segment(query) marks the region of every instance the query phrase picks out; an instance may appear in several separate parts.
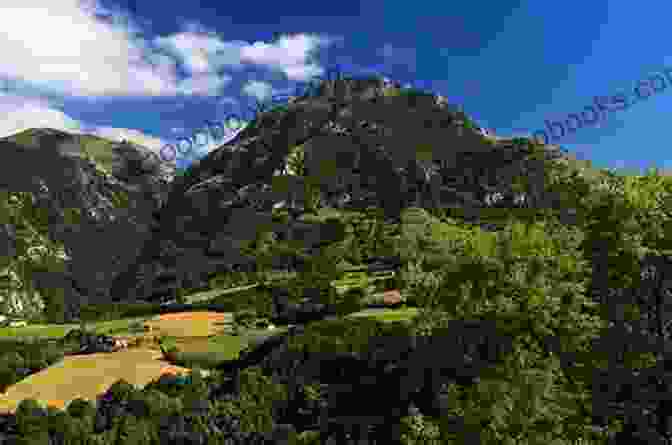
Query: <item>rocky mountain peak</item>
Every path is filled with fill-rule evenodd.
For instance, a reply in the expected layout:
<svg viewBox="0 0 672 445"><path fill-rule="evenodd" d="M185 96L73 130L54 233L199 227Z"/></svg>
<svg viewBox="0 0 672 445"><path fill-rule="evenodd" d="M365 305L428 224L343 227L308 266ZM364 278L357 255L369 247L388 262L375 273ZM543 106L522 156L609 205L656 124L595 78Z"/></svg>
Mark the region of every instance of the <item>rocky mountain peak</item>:
<svg viewBox="0 0 672 445"><path fill-rule="evenodd" d="M390 217L396 215L405 207L455 207L477 209L488 205L488 196L498 192L514 203L513 178L522 174L537 178L542 177L544 161L530 159L530 148L509 138L497 139L485 135L469 116L442 96L400 87L398 82L373 77L364 79L344 78L323 81L314 95L297 98L286 106L259 113L256 119L234 138L195 163L174 183L165 206L160 211L160 227L146 244L134 265L117 278L113 292L119 299L169 296L183 285L202 286L210 275L247 262L239 249L241 240L254 238L257 228L269 223L273 209L284 208L298 214L308 212L310 206L355 209L370 206L382 207ZM542 180L527 201L529 205L544 203ZM298 156L303 160L304 176L292 173L288 164ZM545 147L548 160L563 156L554 147ZM318 194L308 195L305 178L317 185ZM167 239L173 248L165 250ZM236 216L245 214L246 223Z"/></svg>

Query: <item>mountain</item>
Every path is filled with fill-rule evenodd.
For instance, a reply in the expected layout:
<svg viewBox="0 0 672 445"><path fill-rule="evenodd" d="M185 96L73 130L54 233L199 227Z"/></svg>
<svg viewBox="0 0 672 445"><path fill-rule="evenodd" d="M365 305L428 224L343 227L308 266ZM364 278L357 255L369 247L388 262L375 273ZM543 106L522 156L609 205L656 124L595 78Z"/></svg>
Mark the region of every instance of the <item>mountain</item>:
<svg viewBox="0 0 672 445"><path fill-rule="evenodd" d="M171 172L149 155L147 148L128 143L118 143L94 136L70 134L45 127L25 131L0 140L3 159L0 165L0 187L3 192L26 199L26 206L45 210L49 222L41 235L43 243L53 242L64 249L63 264L54 271L35 274L33 285L43 289L63 288L66 302L72 306L68 316L75 317L78 303L108 301L110 284L117 273L128 268L151 229L154 212L158 210L166 199L172 177ZM5 218L6 229L2 241L8 249L2 259L19 260L11 255L13 246L21 243L12 234L16 227ZM27 226L25 217L18 215L14 222ZM69 216L73 209L80 219L74 222ZM19 303L11 304L13 312L20 312Z"/></svg>
<svg viewBox="0 0 672 445"><path fill-rule="evenodd" d="M530 141L486 135L465 113L447 103L446 98L419 91L401 89L399 85L376 78L324 80L317 94L292 100L285 106L259 113L256 119L232 139L190 166L184 174L175 179L165 206L159 211L159 226L144 246L135 263L116 279L112 290L113 298L120 300L127 298L152 299L174 295L178 288L203 286L212 275L250 262L239 250L243 241L253 239L260 226L270 227L279 234L287 232L287 225L272 221L273 208L289 207L298 215L308 212L311 204L344 209L356 209L371 205L383 208L390 219L398 216L401 209L407 206L476 209L485 208L493 194L501 193L502 205L514 205L519 195L513 187L514 177L521 175L531 179L531 189L526 197L528 206L549 207L557 205L557 198L544 193L543 171L550 160L560 161L589 175L600 175L599 171L554 145L540 146L544 159L533 159ZM303 157L308 179L291 173L288 165L297 154ZM307 231L319 232L319 225L295 221L296 239L302 239Z"/></svg>
<svg viewBox="0 0 672 445"><path fill-rule="evenodd" d="M477 222L479 209L491 206L497 194L500 206L519 205L520 193L513 187L516 175L531 179L524 206L555 206L558 200L544 192L543 173L548 161L557 160L596 177L603 173L554 145L541 146L542 159L533 159L531 145L524 140L486 134L460 109L450 105L444 97L409 89L377 78L324 80L316 94L294 98L285 105L261 113L232 139L192 165L179 176L143 146L89 135L75 135L48 128L31 129L0 140L3 161L0 165L0 190L11 193L3 198L16 215L0 222L0 245L4 246L10 267L31 260L12 251L20 242L17 230L33 230L28 222L38 208L45 212L48 223L32 241L34 249L60 253L51 270L36 269L31 283L46 295L49 289L63 289L68 318L76 317L78 305L87 302L150 300L174 296L178 289L206 287L209 278L223 271L250 266L253 260L240 250L264 225L282 237L304 240L309 251L323 238L322 223L304 217L321 207L348 210L374 206L383 208L388 218L397 218L404 207L469 209ZM11 291L14 313L41 305L32 296ZM273 219L273 211L284 208L291 216L288 223ZM10 196L24 207L9 205ZM70 215L74 211L80 218L74 222Z"/></svg>

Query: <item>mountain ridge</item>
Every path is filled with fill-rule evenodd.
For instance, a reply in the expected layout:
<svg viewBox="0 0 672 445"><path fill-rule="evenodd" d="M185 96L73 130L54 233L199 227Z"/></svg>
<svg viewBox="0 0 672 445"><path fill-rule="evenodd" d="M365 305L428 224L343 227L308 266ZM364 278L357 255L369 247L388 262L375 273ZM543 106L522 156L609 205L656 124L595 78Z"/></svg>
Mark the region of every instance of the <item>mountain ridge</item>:
<svg viewBox="0 0 672 445"><path fill-rule="evenodd" d="M237 232L247 240L255 225L269 224L271 212L279 207L294 208L299 214L307 211L306 179L287 173L288 156L299 146L303 149L308 176L319 188L317 200L325 206L353 209L368 205L383 207L391 217L407 206L485 207L485 198L498 188L514 202L510 180L518 174L543 174L544 162L528 159L533 141L522 143L520 138L497 138L483 133L464 112L448 104L445 98L422 92L403 91L381 78L345 79L323 81L316 95L294 99L285 106L259 113L255 119L232 139L192 164L174 182L165 206L159 212L160 227L144 247L135 265L119 276L112 293L121 299L131 288L134 298L151 299L171 291L170 279L162 271L170 270L173 278L183 262L190 271L183 271L190 286L204 285L210 275L239 264L245 264L235 241ZM578 160L560 146L541 146L547 160L559 160L598 176L600 171ZM554 206L556 202L547 198L537 200L536 205ZM537 195L542 196L543 183L536 183ZM233 218L244 209L248 219ZM175 279L171 288L176 291L180 286ZM467 181L460 181L460 176L469 177Z"/></svg>
<svg viewBox="0 0 672 445"><path fill-rule="evenodd" d="M49 211L54 222L50 237L62 243L70 258L67 299L88 302L151 300L175 294L181 287L202 287L212 275L250 264L250 258L241 253L242 242L255 236L256 226L271 223L270 215L279 208L295 213L291 231L317 230L317 225L299 222L300 215L312 212L310 206L357 210L371 205L382 207L391 218L408 206L481 209L490 206L488 198L499 192L503 197L499 205L518 205L512 182L516 175L542 178L545 161L528 159L534 145L529 139L505 138L483 132L460 108L450 105L445 97L399 88L396 83L374 78L325 80L314 95L293 98L286 106L260 112L251 123L229 140L189 166L183 174L172 177L158 158L146 155L151 150L133 143L112 141L93 135L76 135L50 128L29 129L0 140L0 148L15 155L0 173L5 190L38 194L48 188L40 204ZM541 146L546 160L558 160L597 177L603 173L556 145ZM543 196L543 183L537 182L526 206L554 205L555 201ZM84 222L75 226L64 223L64 208L78 208L84 215ZM302 159L305 176L290 174L290 165ZM285 233L288 228L275 225L274 232Z"/></svg>

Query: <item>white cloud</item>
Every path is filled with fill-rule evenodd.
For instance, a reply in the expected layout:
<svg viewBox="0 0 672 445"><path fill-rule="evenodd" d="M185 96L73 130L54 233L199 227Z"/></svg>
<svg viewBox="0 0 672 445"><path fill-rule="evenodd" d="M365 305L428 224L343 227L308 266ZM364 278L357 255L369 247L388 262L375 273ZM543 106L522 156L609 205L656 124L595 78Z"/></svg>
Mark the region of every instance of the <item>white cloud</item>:
<svg viewBox="0 0 672 445"><path fill-rule="evenodd" d="M161 156L161 148L168 144L176 144L176 139L166 140L135 129L90 125L72 118L43 99L28 99L24 97L0 94L0 114L3 118L0 122L0 137L10 136L30 128L46 127L60 130L75 134L91 134L115 141L127 140L150 149ZM172 133L180 133L191 140L191 153L183 155L179 153L186 150L184 142L177 155L178 158L199 158L233 138L250 122L241 120L231 119L227 122L221 122L222 127L215 129L215 137L205 128L200 129L192 134L185 134L183 128L171 128ZM172 153L163 155L172 158ZM174 164L171 158L167 164Z"/></svg>
<svg viewBox="0 0 672 445"><path fill-rule="evenodd" d="M338 39L310 34L285 35L270 43L235 40L225 41L218 34L195 23L186 23L178 32L161 36L149 36L143 30L147 23L138 21L122 10L104 7L96 0L1 0L0 5L0 53L12 63L0 64L0 87L6 81L15 86L12 94L0 94L0 138L29 128L48 127L74 133L89 133L115 140L127 139L158 152L168 142L134 129L96 126L71 118L59 104L69 96L92 100L102 97L140 97L198 95L219 95L222 89L232 81L231 75L222 73L222 69L236 70L250 64L284 73L291 80L305 80L323 73L323 69L311 60L318 50L332 43ZM243 93L258 97L276 93L268 84L252 81L244 87ZM221 140L210 141L196 150L204 154L226 142L234 133ZM231 97L219 97L219 105L238 104L238 99Z"/></svg>
<svg viewBox="0 0 672 445"><path fill-rule="evenodd" d="M0 94L0 115L4 117L0 121L0 137L5 137L22 131L30 128L41 127L48 127L68 131L75 131L81 129L81 124L68 116L60 110L50 107L47 102L38 98L30 98L12 95Z"/></svg>
<svg viewBox="0 0 672 445"><path fill-rule="evenodd" d="M38 99L28 99L24 97L0 94L0 114L3 118L0 122L0 137L6 137L31 128L51 128L75 134L91 134L117 141L125 139L146 147L158 154L166 142L159 138L145 134L137 130L124 128L104 127L92 126L72 118L62 111L52 106L46 101Z"/></svg>
<svg viewBox="0 0 672 445"><path fill-rule="evenodd" d="M234 99L236 98L227 97L223 97L219 99L219 104L229 104L236 105L238 104L238 100Z"/></svg>
<svg viewBox="0 0 672 445"><path fill-rule="evenodd" d="M266 82L256 81L248 81L244 86L242 90L243 94L257 98L260 101L264 101L270 98L274 94L274 90L270 84Z"/></svg>
<svg viewBox="0 0 672 445"><path fill-rule="evenodd" d="M316 64L312 64L307 60L320 48L328 45L335 40L329 38L303 34L298 34L289 36L283 36L274 43L256 42L241 48L241 59L250 63L265 65L280 70L291 80L308 80L312 77L323 74L323 69Z"/></svg>
<svg viewBox="0 0 672 445"><path fill-rule="evenodd" d="M0 7L0 52L13 62L0 67L0 76L19 79L33 84L49 91L81 96L152 95L175 94L178 80L174 62L168 58L152 55L133 23L115 11L111 13L92 0L55 0L48 2L37 0L5 0ZM100 17L105 12L108 18Z"/></svg>
<svg viewBox="0 0 672 445"><path fill-rule="evenodd" d="M0 66L0 79L18 79L53 93L77 96L168 96L182 94L215 94L232 79L229 75L218 73L221 68L239 68L246 63L259 65L284 72L290 79L301 80L321 73L321 68L308 60L315 51L332 41L328 38L302 34L282 37L275 43L235 41L224 41L216 34L197 24L185 24L181 32L152 38L147 37L133 19L123 12L104 8L95 0L3 0L0 10L0 51L6 59L13 62ZM178 73L178 63L182 64L189 76L184 80Z"/></svg>
<svg viewBox="0 0 672 445"><path fill-rule="evenodd" d="M282 71L291 80L307 80L314 76L322 74L324 69L308 60L317 50L330 44L337 39L304 34L298 34L290 36L284 36L272 43L256 42L250 44L244 41L223 41L214 33L197 24L190 23L186 25L184 31L167 37L159 37L155 39L155 44L181 61L190 73L213 73L223 68L240 68L246 63L265 66L270 69Z"/></svg>
<svg viewBox="0 0 672 445"><path fill-rule="evenodd" d="M231 80L231 76L223 75L203 74L205 75L198 75L184 80L179 83L179 88L183 94L192 95L204 95L217 94L217 92Z"/></svg>
<svg viewBox="0 0 672 445"><path fill-rule="evenodd" d="M145 147L159 154L160 149L165 145L165 141L160 138L148 135L138 130L133 129L109 127L84 127L83 132L89 134L93 134L110 140L119 141L125 139L137 144Z"/></svg>

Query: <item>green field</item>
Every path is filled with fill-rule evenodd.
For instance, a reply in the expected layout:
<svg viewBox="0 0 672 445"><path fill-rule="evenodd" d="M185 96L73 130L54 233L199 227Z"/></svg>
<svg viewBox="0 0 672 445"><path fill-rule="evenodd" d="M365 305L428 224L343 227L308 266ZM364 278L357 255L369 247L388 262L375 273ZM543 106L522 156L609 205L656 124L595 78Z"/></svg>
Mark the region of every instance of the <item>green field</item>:
<svg viewBox="0 0 672 445"><path fill-rule="evenodd" d="M23 327L11 328L13 327L4 327L0 328L0 339L4 338L27 337L52 338L61 338L72 329L79 328L80 324L64 324L60 325L54 324L47 324L43 325L30 325ZM137 317L125 319L91 323L87 323L87 328L91 329L95 332L101 334L120 334L130 332L129 325L135 322L142 322L150 318L148 317Z"/></svg>
<svg viewBox="0 0 672 445"><path fill-rule="evenodd" d="M207 369L216 367L220 363L237 359L240 352L256 339L269 335L271 331L259 329L250 329L242 331L240 335L221 334L210 337L198 337L190 338L168 337L163 338L164 347L168 349L173 345L178 352L163 357L174 364L190 368L197 366ZM272 333L282 333L286 328L278 328Z"/></svg>
<svg viewBox="0 0 672 445"><path fill-rule="evenodd" d="M349 315L351 317L368 317L387 322L402 321L409 321L415 317L419 312L417 308L402 308L400 309L387 309L383 311L374 313L370 313L365 310Z"/></svg>

